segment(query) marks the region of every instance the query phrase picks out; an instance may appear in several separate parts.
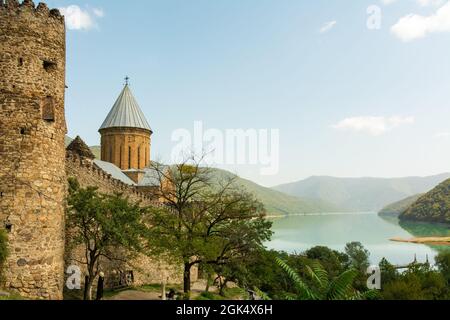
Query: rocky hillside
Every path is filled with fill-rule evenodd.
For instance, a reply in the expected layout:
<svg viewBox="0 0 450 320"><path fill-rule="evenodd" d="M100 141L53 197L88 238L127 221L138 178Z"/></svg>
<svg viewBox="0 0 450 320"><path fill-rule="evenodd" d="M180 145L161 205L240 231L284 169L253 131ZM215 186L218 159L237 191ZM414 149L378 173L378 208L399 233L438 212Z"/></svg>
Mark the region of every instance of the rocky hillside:
<svg viewBox="0 0 450 320"><path fill-rule="evenodd" d="M400 215L400 219L406 221L415 221L437 223L443 223L450 224L450 179L445 181L429 192L422 196L403 213Z"/></svg>

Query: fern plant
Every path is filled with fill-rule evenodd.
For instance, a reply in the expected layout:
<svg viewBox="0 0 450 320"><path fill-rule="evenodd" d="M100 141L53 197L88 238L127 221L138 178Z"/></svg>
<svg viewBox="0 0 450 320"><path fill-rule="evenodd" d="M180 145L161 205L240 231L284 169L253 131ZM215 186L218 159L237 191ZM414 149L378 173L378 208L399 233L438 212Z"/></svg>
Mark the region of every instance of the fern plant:
<svg viewBox="0 0 450 320"><path fill-rule="evenodd" d="M330 280L327 272L319 262L313 262L305 267L308 276L315 285L314 288L310 287L289 265L280 258L276 258L278 264L288 275L297 289L299 293L294 299L297 300L362 300L375 298L377 293L373 291L369 291L365 293L361 293L353 288L353 283L358 274L358 272L354 269L350 269L339 275L336 279ZM292 295L286 298L292 300Z"/></svg>

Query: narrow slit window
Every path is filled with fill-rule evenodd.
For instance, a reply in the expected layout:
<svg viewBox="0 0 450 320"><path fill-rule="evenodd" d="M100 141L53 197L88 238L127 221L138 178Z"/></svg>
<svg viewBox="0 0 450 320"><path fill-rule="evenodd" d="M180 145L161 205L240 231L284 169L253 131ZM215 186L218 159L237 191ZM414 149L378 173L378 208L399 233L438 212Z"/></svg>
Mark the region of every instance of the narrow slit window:
<svg viewBox="0 0 450 320"><path fill-rule="evenodd" d="M122 156L123 152L123 147L121 144L120 149L120 156L119 165L121 169L123 167L122 162L123 154Z"/></svg>
<svg viewBox="0 0 450 320"><path fill-rule="evenodd" d="M128 169L131 169L131 147L129 147L128 154Z"/></svg>
<svg viewBox="0 0 450 320"><path fill-rule="evenodd" d="M55 120L55 113L54 98L50 96L49 96L45 98L43 102L42 115L43 120L51 122L54 122Z"/></svg>
<svg viewBox="0 0 450 320"><path fill-rule="evenodd" d="M141 147L138 147L138 169L141 169Z"/></svg>
<svg viewBox="0 0 450 320"><path fill-rule="evenodd" d="M21 67L23 66L24 62L23 58L21 56L18 60L18 66Z"/></svg>

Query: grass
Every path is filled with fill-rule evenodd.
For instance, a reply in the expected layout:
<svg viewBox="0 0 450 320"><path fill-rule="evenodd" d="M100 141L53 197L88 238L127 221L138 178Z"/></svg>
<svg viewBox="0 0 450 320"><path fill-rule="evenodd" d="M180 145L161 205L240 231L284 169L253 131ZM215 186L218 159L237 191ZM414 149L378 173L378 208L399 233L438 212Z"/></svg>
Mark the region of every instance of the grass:
<svg viewBox="0 0 450 320"><path fill-rule="evenodd" d="M224 290L224 295L222 296L217 293L207 292L203 292L195 299L198 300L244 300L248 298L248 295L245 290L237 287L235 288L228 288Z"/></svg>
<svg viewBox="0 0 450 320"><path fill-rule="evenodd" d="M133 289L141 291L146 292L161 292L162 290L162 288L160 284L147 284L149 285L144 285L140 287L135 288Z"/></svg>
<svg viewBox="0 0 450 320"><path fill-rule="evenodd" d="M0 301L13 301L26 300L25 298L16 293L13 293L7 292L11 294L8 296L0 296Z"/></svg>

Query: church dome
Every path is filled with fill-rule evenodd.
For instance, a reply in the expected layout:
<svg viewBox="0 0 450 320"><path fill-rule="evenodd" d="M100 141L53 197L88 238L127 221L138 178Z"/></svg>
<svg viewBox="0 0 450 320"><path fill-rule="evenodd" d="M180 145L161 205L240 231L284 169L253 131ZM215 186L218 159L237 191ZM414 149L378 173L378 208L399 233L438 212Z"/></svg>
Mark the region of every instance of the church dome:
<svg viewBox="0 0 450 320"><path fill-rule="evenodd" d="M147 130L153 132L150 126L132 93L130 89L128 83L122 91L110 112L106 118L99 130L102 130L112 128L137 128Z"/></svg>

